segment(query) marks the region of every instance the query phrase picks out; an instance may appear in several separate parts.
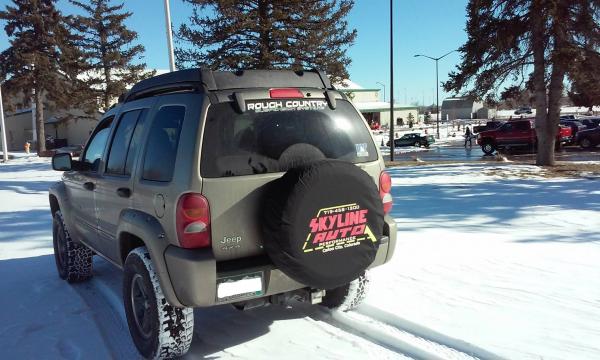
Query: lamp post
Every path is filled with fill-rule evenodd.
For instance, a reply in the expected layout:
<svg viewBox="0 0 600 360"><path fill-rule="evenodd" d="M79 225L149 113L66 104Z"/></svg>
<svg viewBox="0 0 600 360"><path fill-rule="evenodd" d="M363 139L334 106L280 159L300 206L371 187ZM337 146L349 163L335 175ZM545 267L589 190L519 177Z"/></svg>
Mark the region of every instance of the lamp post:
<svg viewBox="0 0 600 360"><path fill-rule="evenodd" d="M3 162L8 162L8 152L7 148L6 131L5 121L3 108L2 97L1 86L1 82L0 85L0 124L2 132L2 146L4 157Z"/></svg>
<svg viewBox="0 0 600 360"><path fill-rule="evenodd" d="M170 71L172 72L176 70L175 65L173 45L171 20L169 0L164 0L165 15L166 29L167 40L169 61Z"/></svg>
<svg viewBox="0 0 600 360"><path fill-rule="evenodd" d="M376 84L378 84L382 86L383 88L383 101L385 102L386 97L385 96L385 91L386 87L384 83L380 82L376 82Z"/></svg>
<svg viewBox="0 0 600 360"><path fill-rule="evenodd" d="M441 56L436 58L425 55L420 54L416 55L413 56L416 57L425 57L435 61L436 67L436 129L437 139L441 138L440 137L439 126L440 115L439 102L439 85L438 64L439 60L456 51L458 50L453 50Z"/></svg>
<svg viewBox="0 0 600 360"><path fill-rule="evenodd" d="M390 133L389 137L390 145L390 161L394 161L395 144L394 127L394 78L393 47L393 0L390 0Z"/></svg>

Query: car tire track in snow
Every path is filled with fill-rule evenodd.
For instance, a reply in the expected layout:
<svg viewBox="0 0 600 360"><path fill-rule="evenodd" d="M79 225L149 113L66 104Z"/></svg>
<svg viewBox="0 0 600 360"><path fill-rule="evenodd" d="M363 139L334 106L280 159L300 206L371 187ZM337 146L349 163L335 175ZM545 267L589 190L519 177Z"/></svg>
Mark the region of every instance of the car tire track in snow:
<svg viewBox="0 0 600 360"><path fill-rule="evenodd" d="M408 356L415 359L438 360L459 359L476 359L473 356L441 344L426 339L363 315L353 312L328 311L328 310L315 311L311 316L316 320L319 320L339 328L344 331L354 334L397 353Z"/></svg>
<svg viewBox="0 0 600 360"><path fill-rule="evenodd" d="M322 314L318 316L316 320L322 321L348 332L361 337L387 349L414 359L443 360L446 359L422 348L408 343L374 326L369 325L349 317L339 311L334 311L328 314Z"/></svg>
<svg viewBox="0 0 600 360"><path fill-rule="evenodd" d="M74 288L82 299L89 307L92 310L95 321L104 343L111 354L113 359L136 359L140 357L131 339L127 325L123 307L119 297L120 291L116 291L113 286L106 284L101 273L106 273L107 268L103 266L100 274L95 270L95 276L87 282L75 285ZM112 272L113 277L117 272L115 268ZM94 266L98 263L94 261Z"/></svg>
<svg viewBox="0 0 600 360"><path fill-rule="evenodd" d="M440 333L420 325L416 324L390 313L369 305L362 305L355 310L356 313L366 316L387 325L421 338L425 340L439 344L475 358L488 360L502 359L500 356L462 340L456 339Z"/></svg>

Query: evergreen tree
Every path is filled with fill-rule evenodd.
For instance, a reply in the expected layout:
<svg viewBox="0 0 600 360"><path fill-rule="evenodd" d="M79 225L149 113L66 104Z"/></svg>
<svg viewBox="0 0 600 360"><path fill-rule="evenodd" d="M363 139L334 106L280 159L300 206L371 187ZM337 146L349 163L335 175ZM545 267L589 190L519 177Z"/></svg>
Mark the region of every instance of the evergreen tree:
<svg viewBox="0 0 600 360"><path fill-rule="evenodd" d="M244 0L240 1L222 0L183 0L195 5L189 24L182 24L177 34L180 42L187 43L192 47L179 47L176 51L177 62L179 67L195 66L226 70L247 69L271 69L290 68L295 70L316 68L326 71L335 81L348 77L347 68L351 61L346 54L347 49L356 39L356 30L349 30L345 18L354 5L353 0Z"/></svg>
<svg viewBox="0 0 600 360"><path fill-rule="evenodd" d="M570 76L571 88L569 92L569 96L574 105L588 107L591 111L593 106L600 105L600 72L597 71L600 69L600 57L588 57L582 61L582 64L576 70L584 70L583 72L579 71L574 71ZM596 71L585 71L588 69L593 69Z"/></svg>
<svg viewBox="0 0 600 360"><path fill-rule="evenodd" d="M70 108L74 100L72 95L75 85L68 76L76 73L79 55L72 45L72 39L68 30L64 25L66 19L55 7L56 0L12 0L12 5L7 5L4 11L0 11L0 19L6 20L5 31L10 41L10 47L0 54L0 78L7 79L4 89L9 97L15 99L22 98L25 105L32 96L36 107L36 140L38 153L45 151L44 112L44 105L64 109Z"/></svg>
<svg viewBox="0 0 600 360"><path fill-rule="evenodd" d="M152 76L154 74L145 71L146 64L138 62L143 58L144 46L132 44L137 38L137 33L127 28L124 23L132 14L123 11L124 3L112 5L110 0L91 0L87 2L71 0L73 4L79 7L85 12L85 16L77 16L73 18L72 24L78 35L77 45L84 57L86 65L83 78L87 86L89 102L97 104L98 99L102 109L107 110L113 101L126 91L126 89L142 79Z"/></svg>
<svg viewBox="0 0 600 360"><path fill-rule="evenodd" d="M482 98L505 84L524 86L530 82L536 109L536 129L538 140L537 165L554 165L554 148L560 114L560 103L567 77L586 78L598 70L585 63L598 63L600 42L600 26L597 20L600 16L600 0L470 0L467 7L468 16L467 25L468 41L459 49L463 54L462 62L450 76L450 80L444 85L447 91L462 91Z"/></svg>

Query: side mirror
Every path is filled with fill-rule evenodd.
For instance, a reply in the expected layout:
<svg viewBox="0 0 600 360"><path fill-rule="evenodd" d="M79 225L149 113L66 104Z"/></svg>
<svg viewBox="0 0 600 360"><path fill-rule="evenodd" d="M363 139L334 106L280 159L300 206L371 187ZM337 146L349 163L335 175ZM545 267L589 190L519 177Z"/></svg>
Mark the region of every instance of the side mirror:
<svg viewBox="0 0 600 360"><path fill-rule="evenodd" d="M57 153L59 154L55 154L52 158L52 168L57 171L71 171L72 169L72 161L71 154L67 153Z"/></svg>

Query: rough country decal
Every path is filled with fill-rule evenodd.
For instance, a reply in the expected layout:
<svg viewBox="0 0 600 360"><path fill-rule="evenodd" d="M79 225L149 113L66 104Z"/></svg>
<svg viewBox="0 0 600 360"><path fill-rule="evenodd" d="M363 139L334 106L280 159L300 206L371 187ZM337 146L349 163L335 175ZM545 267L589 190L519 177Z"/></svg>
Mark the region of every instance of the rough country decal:
<svg viewBox="0 0 600 360"><path fill-rule="evenodd" d="M327 104L326 100L319 100L279 99L277 100L254 100L246 101L246 110L249 111L261 112L282 111L318 110L322 110L326 108Z"/></svg>
<svg viewBox="0 0 600 360"><path fill-rule="evenodd" d="M304 254L312 251L324 253L359 245L361 241L368 240L376 243L377 240L367 223L368 209L361 209L359 205L355 204L351 204L327 208L319 210L316 216L312 218L309 225L310 231L303 246Z"/></svg>

